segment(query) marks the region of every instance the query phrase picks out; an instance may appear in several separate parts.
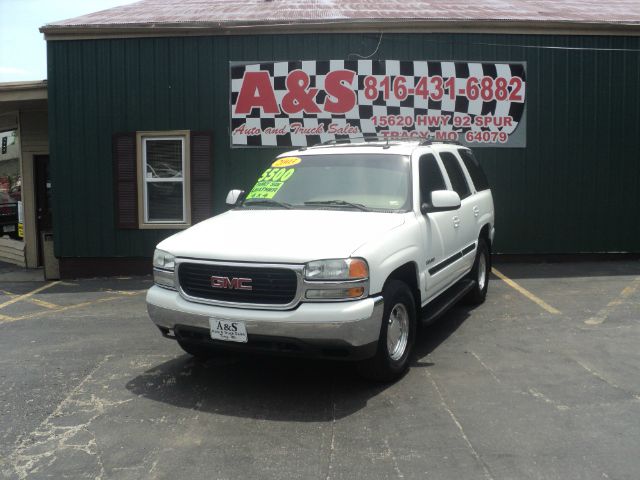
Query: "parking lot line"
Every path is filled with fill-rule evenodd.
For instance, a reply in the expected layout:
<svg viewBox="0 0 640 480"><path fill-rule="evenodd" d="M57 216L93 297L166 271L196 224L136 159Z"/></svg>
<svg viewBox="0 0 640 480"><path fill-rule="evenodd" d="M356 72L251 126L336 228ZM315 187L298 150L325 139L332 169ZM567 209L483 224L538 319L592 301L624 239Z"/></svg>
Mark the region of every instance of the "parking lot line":
<svg viewBox="0 0 640 480"><path fill-rule="evenodd" d="M32 313L16 317L11 317L0 315L0 323L10 323L16 321L37 318L55 313L59 313L71 310L90 306L122 299L122 294L117 296L112 296L99 299L66 306L57 308L54 310L46 310ZM145 292L143 291L136 291L136 295Z"/></svg>
<svg viewBox="0 0 640 480"><path fill-rule="evenodd" d="M27 293L20 295L14 297L0 304L0 309L26 299L27 299L40 292L50 288L61 282L55 281L37 288Z"/></svg>
<svg viewBox="0 0 640 480"><path fill-rule="evenodd" d="M627 298L637 291L640 286L640 277L634 279L631 284L627 285L615 299L611 301L594 316L584 321L585 324L593 326L602 324L608 317L614 307L624 304Z"/></svg>
<svg viewBox="0 0 640 480"><path fill-rule="evenodd" d="M56 309L61 308L61 306L53 303L42 300L38 298L30 298L28 301L33 304L49 309Z"/></svg>
<svg viewBox="0 0 640 480"><path fill-rule="evenodd" d="M32 297L26 300L31 303L45 308L52 309L60 308L60 305L55 304L36 298ZM19 295L6 290L0 290L0 293L4 294L10 298L14 298ZM0 315L0 320L2 317Z"/></svg>
<svg viewBox="0 0 640 480"><path fill-rule="evenodd" d="M548 312L552 314L560 314L561 312L557 309L553 307L540 298L535 295L502 273L494 267L492 267L492 271L496 276L502 280L508 285L530 300L535 303L543 309Z"/></svg>

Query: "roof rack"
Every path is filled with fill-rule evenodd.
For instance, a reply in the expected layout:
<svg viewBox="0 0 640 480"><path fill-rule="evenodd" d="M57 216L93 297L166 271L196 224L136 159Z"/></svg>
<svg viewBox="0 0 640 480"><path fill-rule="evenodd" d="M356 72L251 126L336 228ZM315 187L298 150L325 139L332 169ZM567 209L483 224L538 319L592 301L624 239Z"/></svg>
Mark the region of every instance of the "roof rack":
<svg viewBox="0 0 640 480"><path fill-rule="evenodd" d="M376 142L387 141L388 144L388 139L374 135L368 135L364 136L328 140L314 145L315 146L322 146L331 145L344 144L355 143L354 140L361 140L361 143L372 142Z"/></svg>
<svg viewBox="0 0 640 480"><path fill-rule="evenodd" d="M421 146L425 145L438 144L449 144L463 146L461 145L463 144L456 140L436 139L426 139L420 142Z"/></svg>
<svg viewBox="0 0 640 480"><path fill-rule="evenodd" d="M418 142L420 146L423 146L435 144L449 144L462 146L463 144L456 140L438 139L428 139L420 140L419 138L409 137L395 137L371 135L362 136L329 140L315 144L311 147L338 145L352 145L357 146L360 144L370 142L377 142L384 143L384 147L388 148L391 143L410 142Z"/></svg>
<svg viewBox="0 0 640 480"><path fill-rule="evenodd" d="M381 143L383 148L389 148L392 144L396 144L404 141L407 142L419 142L420 140L416 138L411 138L405 137L401 138L397 138L385 136L370 135L361 136L341 139L335 139L326 141L312 145L315 147L335 145L356 146L362 146L363 143L374 142Z"/></svg>

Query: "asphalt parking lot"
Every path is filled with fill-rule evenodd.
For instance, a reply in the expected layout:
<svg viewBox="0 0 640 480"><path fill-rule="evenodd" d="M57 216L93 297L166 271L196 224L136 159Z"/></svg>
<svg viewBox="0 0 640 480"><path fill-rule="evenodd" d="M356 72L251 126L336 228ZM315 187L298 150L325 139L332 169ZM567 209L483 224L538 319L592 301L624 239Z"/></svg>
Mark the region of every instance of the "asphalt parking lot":
<svg viewBox="0 0 640 480"><path fill-rule="evenodd" d="M635 479L640 473L640 261L497 265L485 304L473 310L458 306L435 325L421 330L412 369L394 385L375 385L359 379L349 365L273 358L219 358L200 364L184 354L173 341L162 338L145 314L144 293L151 280L147 277L54 282L12 281L10 276L0 276L0 476L4 478L57 478L142 479L146 478L295 479Z"/></svg>

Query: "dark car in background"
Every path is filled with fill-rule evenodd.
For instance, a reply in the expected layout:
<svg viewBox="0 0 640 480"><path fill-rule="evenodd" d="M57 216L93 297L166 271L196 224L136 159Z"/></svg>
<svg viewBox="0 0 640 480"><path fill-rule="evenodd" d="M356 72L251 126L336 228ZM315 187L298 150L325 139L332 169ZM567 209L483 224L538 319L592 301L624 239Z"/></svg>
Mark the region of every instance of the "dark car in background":
<svg viewBox="0 0 640 480"><path fill-rule="evenodd" d="M18 238L18 204L8 193L0 191L0 236L8 235L14 238Z"/></svg>

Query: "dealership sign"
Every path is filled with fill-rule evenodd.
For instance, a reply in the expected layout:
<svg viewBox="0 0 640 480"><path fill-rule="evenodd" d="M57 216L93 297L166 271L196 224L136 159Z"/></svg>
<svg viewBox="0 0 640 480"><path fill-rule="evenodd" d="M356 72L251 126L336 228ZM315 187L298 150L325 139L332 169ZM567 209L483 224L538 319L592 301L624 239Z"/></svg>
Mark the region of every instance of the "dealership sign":
<svg viewBox="0 0 640 480"><path fill-rule="evenodd" d="M352 61L332 60L259 63L231 63L231 144L236 147L269 146L308 146L332 140L355 139L369 136L383 138L414 138L424 140L454 140L473 146L526 147L525 127L526 69L524 63L496 63L433 61L363 60Z"/></svg>

